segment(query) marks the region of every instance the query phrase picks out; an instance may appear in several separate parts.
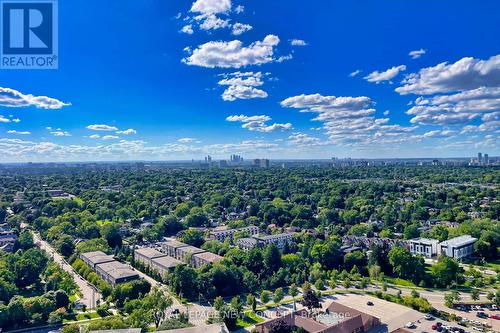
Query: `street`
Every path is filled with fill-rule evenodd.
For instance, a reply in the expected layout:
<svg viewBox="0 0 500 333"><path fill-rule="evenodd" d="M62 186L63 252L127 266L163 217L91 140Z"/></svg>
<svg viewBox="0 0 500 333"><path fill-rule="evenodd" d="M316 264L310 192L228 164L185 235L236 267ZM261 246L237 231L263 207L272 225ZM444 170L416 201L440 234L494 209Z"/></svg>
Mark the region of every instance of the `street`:
<svg viewBox="0 0 500 333"><path fill-rule="evenodd" d="M32 233L34 242L38 247L46 252L55 262L59 264L62 269L72 275L72 276L80 291L82 295L80 299L76 303L80 305L85 305L87 309L91 309L95 308L98 301L102 298L101 294L75 271L72 266L67 263L65 259L55 251L49 243L41 239L39 235L33 232Z"/></svg>

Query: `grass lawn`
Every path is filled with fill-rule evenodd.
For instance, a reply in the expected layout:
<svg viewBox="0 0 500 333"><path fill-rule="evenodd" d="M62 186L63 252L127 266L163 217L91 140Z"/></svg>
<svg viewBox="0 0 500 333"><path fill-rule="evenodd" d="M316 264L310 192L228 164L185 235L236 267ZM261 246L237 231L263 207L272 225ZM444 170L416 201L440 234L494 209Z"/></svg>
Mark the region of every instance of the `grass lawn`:
<svg viewBox="0 0 500 333"><path fill-rule="evenodd" d="M76 315L76 320L84 320L89 319L100 318L100 316L95 312L88 312L86 313L80 313Z"/></svg>
<svg viewBox="0 0 500 333"><path fill-rule="evenodd" d="M78 300L80 297L76 294L72 294L74 295L70 295L69 298L70 302L74 302Z"/></svg>
<svg viewBox="0 0 500 333"><path fill-rule="evenodd" d="M247 327L260 323L264 321L264 319L258 316L254 313L251 311L246 311L248 312L244 312L245 316L242 318L237 319L236 324L236 329L238 329Z"/></svg>
<svg viewBox="0 0 500 333"><path fill-rule="evenodd" d="M417 287L415 284L410 281L403 279L399 278L385 277L386 282L389 283L396 285L407 287Z"/></svg>

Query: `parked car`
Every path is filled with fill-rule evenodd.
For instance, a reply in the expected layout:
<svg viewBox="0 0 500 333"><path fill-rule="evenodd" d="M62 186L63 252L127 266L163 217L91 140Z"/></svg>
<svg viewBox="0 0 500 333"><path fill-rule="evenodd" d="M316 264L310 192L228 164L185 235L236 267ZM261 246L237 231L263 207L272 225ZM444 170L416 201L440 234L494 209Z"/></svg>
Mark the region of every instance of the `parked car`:
<svg viewBox="0 0 500 333"><path fill-rule="evenodd" d="M435 318L433 316L429 314L425 314L424 318L427 320L431 320Z"/></svg>
<svg viewBox="0 0 500 333"><path fill-rule="evenodd" d="M411 328L409 329L414 328L417 326L413 323L413 322L409 322L405 324L406 329L407 328Z"/></svg>
<svg viewBox="0 0 500 333"><path fill-rule="evenodd" d="M434 324L431 326L432 330L436 330L438 326L435 324Z"/></svg>
<svg viewBox="0 0 500 333"><path fill-rule="evenodd" d="M368 306L372 306L375 304L373 302L369 301L366 303Z"/></svg>
<svg viewBox="0 0 500 333"><path fill-rule="evenodd" d="M488 318L488 316L485 312L479 311L481 312L477 312L476 315L478 318Z"/></svg>
<svg viewBox="0 0 500 333"><path fill-rule="evenodd" d="M498 320L500 320L500 315L498 314L492 314L491 313L490 318Z"/></svg>

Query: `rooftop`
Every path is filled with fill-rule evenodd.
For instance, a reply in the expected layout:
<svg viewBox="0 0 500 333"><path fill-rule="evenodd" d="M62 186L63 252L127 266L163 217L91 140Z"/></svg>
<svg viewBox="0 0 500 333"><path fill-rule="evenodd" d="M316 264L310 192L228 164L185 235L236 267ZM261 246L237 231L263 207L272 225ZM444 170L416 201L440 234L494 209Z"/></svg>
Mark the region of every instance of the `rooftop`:
<svg viewBox="0 0 500 333"><path fill-rule="evenodd" d="M120 329L106 330L102 330L90 331L90 333L141 333L141 329L139 328L129 328L127 329Z"/></svg>
<svg viewBox="0 0 500 333"><path fill-rule="evenodd" d="M451 246L461 246L470 244L474 243L477 239L469 235L465 235L457 237L441 242L440 245Z"/></svg>
<svg viewBox="0 0 500 333"><path fill-rule="evenodd" d="M98 265L99 268L115 279L128 277L139 276L137 272L134 271L126 265L122 263L117 261L113 261L113 262L104 263Z"/></svg>
<svg viewBox="0 0 500 333"><path fill-rule="evenodd" d="M223 257L213 253L209 252L201 252L203 253L198 253L193 255L193 257L196 257L206 261L209 262L213 263L219 261L223 259Z"/></svg>
<svg viewBox="0 0 500 333"><path fill-rule="evenodd" d="M409 241L413 242L417 242L423 244L432 245L434 243L438 242L438 240L427 238L416 238Z"/></svg>
<svg viewBox="0 0 500 333"><path fill-rule="evenodd" d="M95 265L98 264L107 262L114 261L114 260L113 256L109 255L101 251L94 251L92 252L82 253L81 256L85 258L89 261Z"/></svg>
<svg viewBox="0 0 500 333"><path fill-rule="evenodd" d="M176 259L172 257L168 256L161 256L163 257L159 257L152 259L152 262L163 268L167 268L165 269L176 267L176 266L184 264L183 262Z"/></svg>
<svg viewBox="0 0 500 333"><path fill-rule="evenodd" d="M164 331L159 331L155 333L225 333L229 332L225 324L221 324L217 323L215 324L211 324L207 325L190 327L184 328L175 329Z"/></svg>
<svg viewBox="0 0 500 333"><path fill-rule="evenodd" d="M146 248L135 249L135 253L143 256L147 258L151 259L159 257L166 256L166 254L162 253L159 251L153 248L146 247Z"/></svg>
<svg viewBox="0 0 500 333"><path fill-rule="evenodd" d="M182 251L185 252L193 254L205 252L205 250L192 246L188 245L185 245L187 246L181 248Z"/></svg>

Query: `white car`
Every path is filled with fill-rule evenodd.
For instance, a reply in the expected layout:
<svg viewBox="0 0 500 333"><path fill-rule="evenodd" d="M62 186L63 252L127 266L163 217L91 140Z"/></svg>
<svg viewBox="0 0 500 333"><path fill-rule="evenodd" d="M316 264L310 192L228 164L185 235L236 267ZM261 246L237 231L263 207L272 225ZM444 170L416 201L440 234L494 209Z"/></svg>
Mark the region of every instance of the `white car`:
<svg viewBox="0 0 500 333"><path fill-rule="evenodd" d="M415 326L416 325L412 322L409 322L405 324L405 327L408 328L414 328Z"/></svg>

